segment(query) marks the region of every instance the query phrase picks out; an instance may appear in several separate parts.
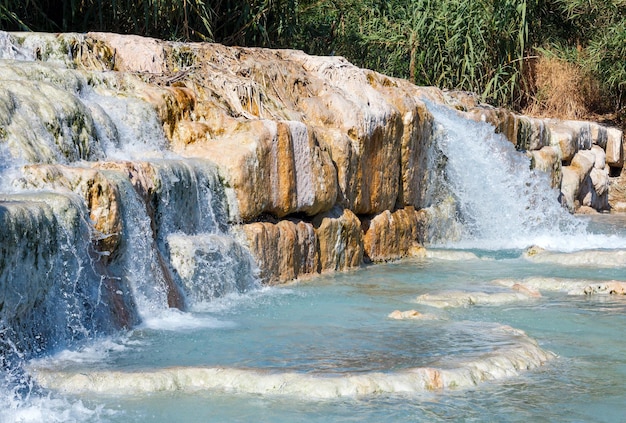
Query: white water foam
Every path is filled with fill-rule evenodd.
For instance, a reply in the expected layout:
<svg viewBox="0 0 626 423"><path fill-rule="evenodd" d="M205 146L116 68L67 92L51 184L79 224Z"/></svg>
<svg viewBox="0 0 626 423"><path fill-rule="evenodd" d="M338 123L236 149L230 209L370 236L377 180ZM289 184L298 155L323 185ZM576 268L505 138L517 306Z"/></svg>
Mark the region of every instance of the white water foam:
<svg viewBox="0 0 626 423"><path fill-rule="evenodd" d="M91 407L87 405L81 400L70 400L66 398L50 394L43 396L33 396L25 400L16 401L10 398L5 399L1 397L4 395L0 392L0 421L8 423L12 422L19 423L35 423L48 422L52 423L81 422L93 421L100 422L105 422L120 412L114 410L106 409L101 405Z"/></svg>
<svg viewBox="0 0 626 423"><path fill-rule="evenodd" d="M40 423L45 422L85 422L90 421L102 423L119 414L117 410L107 409L102 405L93 405L79 399L41 388L31 377L21 354L16 354L18 365L6 363L7 353L6 349L1 357L5 366L0 381L0 422ZM124 342L111 339L103 339L96 347L90 343L85 347L75 351L64 350L52 357L33 360L28 364L43 368L66 369L75 368L76 365L97 365L107 358L111 351L120 351L125 349Z"/></svg>
<svg viewBox="0 0 626 423"><path fill-rule="evenodd" d="M128 350L132 346L136 346L141 343L135 340L131 340L128 333L123 333L114 337L110 337L102 338L96 341L90 340L75 348L62 350L53 355L35 359L29 361L28 367L59 369L71 369L80 366L85 366L94 367L102 366L108 362L112 353L121 353Z"/></svg>
<svg viewBox="0 0 626 423"><path fill-rule="evenodd" d="M232 292L218 298L213 299L209 301L200 301L191 305L191 310L195 312L206 313L213 313L221 315L229 313L238 313L241 309L248 308L254 309L269 303L275 303L279 297L283 297L287 298L293 295L306 295L301 292L284 287L260 286L256 289L244 293L236 292Z"/></svg>
<svg viewBox="0 0 626 423"><path fill-rule="evenodd" d="M155 313L144 319L143 323L141 327L157 330L168 331L185 331L189 330L213 328L217 329L222 328L229 328L234 326L234 322L225 321L209 316L200 316L187 312L183 312L176 309L169 308L160 311L159 313Z"/></svg>
<svg viewBox="0 0 626 423"><path fill-rule="evenodd" d="M496 293L474 292L451 291L435 294L423 294L416 298L417 303L426 305L437 308L447 308L464 307L476 305L492 305L499 306L507 304L533 300L535 298L521 292L500 292Z"/></svg>

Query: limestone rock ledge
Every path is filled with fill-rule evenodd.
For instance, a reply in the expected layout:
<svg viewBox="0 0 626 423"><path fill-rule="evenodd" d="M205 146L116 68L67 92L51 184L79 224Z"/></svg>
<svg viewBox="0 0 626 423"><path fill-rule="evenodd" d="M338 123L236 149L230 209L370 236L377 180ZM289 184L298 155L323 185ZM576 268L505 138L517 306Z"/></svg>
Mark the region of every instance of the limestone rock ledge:
<svg viewBox="0 0 626 423"><path fill-rule="evenodd" d="M82 197L94 227L95 245L106 265L114 263L124 247L123 187L130 182L150 218L151 230L165 278L175 266L168 262L168 252L181 246L168 244L165 227L196 233L183 222L160 222L159 209L169 200L166 184L186 179L181 168L168 177L151 157L167 150L186 160L210 162L218 169L228 223L237 225L258 264L265 283L280 283L311 274L355 268L365 262L403 257L418 240L417 210L431 205L426 195L428 183L427 163L433 119L420 97L442 101L439 89L421 89L405 82L354 66L341 57L312 57L298 51L227 47L208 43L175 43L134 36L100 33L76 34L2 33L11 49L0 53L1 84L11 88L10 101L1 102L6 111L0 119L0 137L14 157L23 157L29 165L24 171L21 187L70 191ZM140 160L124 156L138 146ZM180 304L181 299L170 299L170 304ZM121 156L123 161L110 159L112 155Z"/></svg>
<svg viewBox="0 0 626 423"><path fill-rule="evenodd" d="M261 270L261 279L268 284L275 284L329 271L341 271L360 266L363 262L364 246L360 220L351 210L336 208L316 216L312 222L289 220L282 220L277 223L261 222L242 225L241 229L246 239L247 243Z"/></svg>
<svg viewBox="0 0 626 423"><path fill-rule="evenodd" d="M424 229L427 223L428 217L425 210L416 211L412 206L392 212L385 211L363 222L365 228L364 239L364 245L365 255L368 260L376 262L400 259L414 254L424 240Z"/></svg>
<svg viewBox="0 0 626 423"><path fill-rule="evenodd" d="M275 284L330 271L342 271L358 267L364 262L380 262L394 260L419 254L422 243L426 235L426 226L430 215L425 210L416 211L412 206L392 212L387 210L377 215L359 218L351 210L335 207L331 211L318 215L310 222L291 220L282 220L277 223L261 222L241 225L239 229L261 269L261 279L268 284ZM276 255L277 251L286 253Z"/></svg>
<svg viewBox="0 0 626 423"><path fill-rule="evenodd" d="M610 208L610 177L621 170L625 159L621 131L586 122L568 122L536 119L481 105L469 97L421 87L354 66L341 57L312 57L298 51L229 47L207 43L181 43L103 33L73 34L0 33L9 50L0 52L0 84L6 92L0 95L0 147L29 165L23 169L23 187L69 191L82 197L95 231L93 243L107 265L114 263L124 248L129 209L122 197L129 197L127 186L140 197L142 210L149 216L149 243L154 244L163 281L168 287L168 304L183 307L182 295L176 292L176 277L196 278L199 264L223 239L195 247L191 245L199 232L227 232L226 226L235 225L257 262L264 283L275 284L314 274L358 267L365 261L386 261L413 255L420 243L454 229L445 223L446 204L434 204L427 194L430 183L429 156L433 141L433 118L423 99L464 109L468 118L490 122L521 150L527 151L535 167L551 173L553 184L561 188L564 203L573 210L585 205L601 211ZM216 215L209 228L200 223L204 208L191 193L212 189L210 213ZM194 260L171 261L168 254L193 254ZM163 158L175 154L177 163ZM182 231L189 239L175 238Z"/></svg>

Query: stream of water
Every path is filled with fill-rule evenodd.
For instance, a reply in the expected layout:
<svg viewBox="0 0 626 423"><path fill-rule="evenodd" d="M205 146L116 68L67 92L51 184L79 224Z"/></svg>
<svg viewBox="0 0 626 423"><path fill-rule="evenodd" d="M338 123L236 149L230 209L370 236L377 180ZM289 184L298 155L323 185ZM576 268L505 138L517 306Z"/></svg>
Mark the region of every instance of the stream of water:
<svg viewBox="0 0 626 423"><path fill-rule="evenodd" d="M4 420L37 421L44 416L53 416L59 421L125 422L130 421L168 422L249 421L285 422L302 421L365 421L396 422L483 421L620 422L626 414L622 391L626 370L626 342L619 334L626 323L626 302L622 296L571 296L563 292L553 292L536 299L505 304L440 309L414 303L418 295L453 290L499 292L504 289L492 282L497 279L553 276L588 279L613 279L623 277L623 270L535 265L518 256L522 252L509 250L504 254L474 250L478 258L462 261L423 259L375 266L345 274L323 277L309 283L283 288L265 288L246 295L232 295L195 306L193 313L172 312L123 335L107 338L36 361L30 365L66 375L98 371L134 374L139 386L127 391L125 377L70 394L35 389L18 407L2 411ZM509 333L493 330L505 324L522 330L557 357L538 368L509 377L464 388L338 396L336 386L323 393L311 388L312 394L248 393L251 381L244 376L234 378L227 389L202 389L182 384L169 390L161 387L148 376L173 367L200 369L207 367L258 369L276 373L297 371L308 376L343 379L349 376L379 372L385 377L405 368L434 366L454 368L469 357L479 357L514 341ZM432 320L398 321L386 317L394 310L416 309L434 316Z"/></svg>
<svg viewBox="0 0 626 423"><path fill-rule="evenodd" d="M84 75L67 69L50 67L37 70L45 90L20 103L25 119L40 94L64 98L51 113L65 120L79 112L91 117L61 131L66 139L79 137L84 149L56 151L62 143L35 133L44 126L35 115L28 129L11 127L11 144L0 143L0 247L12 272L0 275L6 318L1 327L0 422L399 422L488 422L625 422L626 339L621 336L626 320L626 296L608 294L626 280L622 256L626 248L626 216L573 217L561 208L546 176L529 169L529 160L487 124L465 120L452 111L428 104L435 118L436 157L445 157L446 168L433 188L433 202L449 197L454 205L445 237L434 237L425 256L329 275L283 287L260 287L249 254L230 232L225 194L214 167L207 162L183 160L165 152L166 140L153 110L138 100L118 98L110 92L92 89ZM54 193L15 184L18 166L29 160L84 166L84 161L132 159L139 155L154 175L155 191L150 211L119 167L101 170L120 193L123 242L107 273L94 264L86 209L79 196L70 192ZM0 32L0 47L6 52L0 66L15 79L6 85L18 99L35 65L15 64L14 59L29 60ZM174 268L186 312L169 307L168 272L164 259ZM131 329L116 328L107 301L128 310ZM38 157L11 159L15 145L32 146L36 141L42 144L31 151ZM527 254L530 246L545 249L549 253ZM116 295L133 299L122 305ZM63 90L50 87L62 80Z"/></svg>

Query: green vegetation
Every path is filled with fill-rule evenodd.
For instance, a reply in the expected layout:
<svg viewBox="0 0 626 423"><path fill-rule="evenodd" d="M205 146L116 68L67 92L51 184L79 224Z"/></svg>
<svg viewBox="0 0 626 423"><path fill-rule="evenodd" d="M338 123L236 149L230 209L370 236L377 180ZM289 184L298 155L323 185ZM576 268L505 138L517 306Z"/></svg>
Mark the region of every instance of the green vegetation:
<svg viewBox="0 0 626 423"><path fill-rule="evenodd" d="M524 63L528 33L527 0L395 0L380 2L370 0L346 8L353 16L344 18L342 40L336 41L337 51L355 61L360 65L373 68L389 74L408 78L419 84L453 88L481 93L484 99L500 104L510 103L516 93ZM354 11L354 7L362 7L361 11Z"/></svg>
<svg viewBox="0 0 626 423"><path fill-rule="evenodd" d="M611 113L624 119L626 104L626 0L192 0L0 0L0 28L11 30L74 31L108 31L138 34L176 40L207 40L233 45L298 48L312 54L344 56L357 65L411 80L416 83L477 92L490 103L539 112L548 111L546 99L564 93L554 88L559 82L544 75L556 70L573 72L560 82L587 87L576 95L585 106L569 108L577 113Z"/></svg>

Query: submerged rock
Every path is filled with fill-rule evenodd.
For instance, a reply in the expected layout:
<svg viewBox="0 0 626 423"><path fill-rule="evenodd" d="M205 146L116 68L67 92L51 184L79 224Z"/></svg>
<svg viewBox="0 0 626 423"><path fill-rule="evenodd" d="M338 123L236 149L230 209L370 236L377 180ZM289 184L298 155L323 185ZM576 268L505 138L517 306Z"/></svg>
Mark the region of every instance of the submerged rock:
<svg viewBox="0 0 626 423"><path fill-rule="evenodd" d="M571 252L567 253L563 252L551 252L533 247L524 252L524 258L539 263L556 263L561 265L581 267L592 267L615 268L626 267L626 250L588 250Z"/></svg>
<svg viewBox="0 0 626 423"><path fill-rule="evenodd" d="M389 314L388 318L396 320L435 320L439 318L433 315L429 314L421 313L415 310L399 311L401 310L395 310Z"/></svg>
<svg viewBox="0 0 626 423"><path fill-rule="evenodd" d="M515 285L524 287L532 292L543 291L549 291L564 292L570 295L600 295L604 294L617 295L626 295L626 282L613 280L570 279L566 278L544 277L529 277L521 279L502 279L494 280L493 283L515 289Z"/></svg>
<svg viewBox="0 0 626 423"><path fill-rule="evenodd" d="M487 381L500 380L517 375L522 371L537 368L555 357L553 353L543 350L523 332L507 326L496 326L492 331L510 336L509 342L493 346L490 352L473 357L449 357L449 363L444 362L441 366L418 367L380 372L343 373L330 375L229 367L174 367L160 370L131 372L91 370L76 372L48 369L32 369L35 380L43 387L73 394L94 393L112 395L136 395L146 393L169 391L193 392L210 391L317 399L351 397L365 397L390 394L418 394L423 392L471 388Z"/></svg>
<svg viewBox="0 0 626 423"><path fill-rule="evenodd" d="M521 293L530 297L536 298L540 298L542 296L540 292L537 290L520 283L516 283L511 286L513 290Z"/></svg>
<svg viewBox="0 0 626 423"><path fill-rule="evenodd" d="M516 292L502 292L496 293L474 292L465 292L457 291L445 292L438 294L424 294L417 297L416 302L422 304L438 308L448 308L463 307L475 305L500 305L514 302L527 301L537 297L537 295L527 290L517 288Z"/></svg>
<svg viewBox="0 0 626 423"><path fill-rule="evenodd" d="M426 249L423 256L430 259L445 260L459 261L472 260L481 260L476 254L469 251L455 250Z"/></svg>

